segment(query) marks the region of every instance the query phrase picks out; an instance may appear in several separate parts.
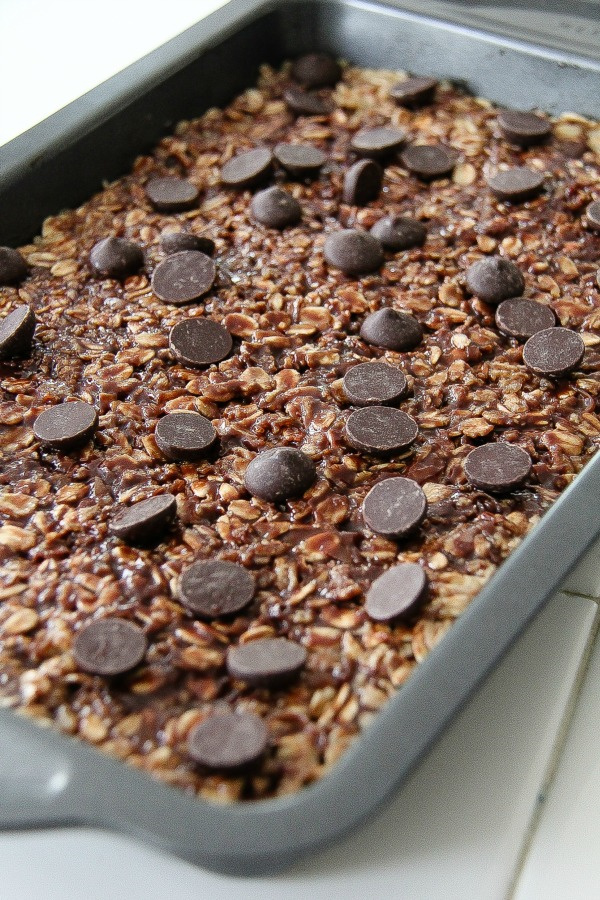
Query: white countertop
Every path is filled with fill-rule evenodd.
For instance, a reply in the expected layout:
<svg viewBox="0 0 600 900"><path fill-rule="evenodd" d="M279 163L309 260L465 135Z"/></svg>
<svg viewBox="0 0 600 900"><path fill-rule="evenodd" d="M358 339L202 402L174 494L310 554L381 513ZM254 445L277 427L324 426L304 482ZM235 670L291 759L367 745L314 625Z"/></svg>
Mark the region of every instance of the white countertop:
<svg viewBox="0 0 600 900"><path fill-rule="evenodd" d="M310 893L316 898L410 897L414 900L560 900L594 900L600 896L598 846L600 838L600 645L594 646L587 674L584 667L596 620L597 602L586 597L600 594L600 548L548 606L433 750L395 800L376 818L341 843L271 879L233 879L212 874L124 837L84 828L0 834L0 897L34 900L148 900L212 898L299 900ZM93 6L70 0L0 0L2 111L0 145L225 3L212 0L176 0L168 5L151 0L108 0ZM0 757L10 765L10 748L0 745Z"/></svg>

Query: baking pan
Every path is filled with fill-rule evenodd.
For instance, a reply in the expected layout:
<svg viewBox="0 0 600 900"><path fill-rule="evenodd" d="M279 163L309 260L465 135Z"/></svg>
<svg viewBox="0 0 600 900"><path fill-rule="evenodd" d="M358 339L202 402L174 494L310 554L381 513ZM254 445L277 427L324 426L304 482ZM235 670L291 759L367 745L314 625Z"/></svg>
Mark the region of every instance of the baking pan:
<svg viewBox="0 0 600 900"><path fill-rule="evenodd" d="M230 874L269 874L359 824L404 780L461 707L553 593L600 532L600 456L592 460L468 608L441 642L325 778L295 795L222 807L201 801L103 755L79 741L45 729L8 710L0 710L0 827L13 828L73 824L99 826L130 833L185 859ZM579 42L569 41L576 53L557 48L558 32L551 30L529 41L515 33L511 4L493 10L494 33L467 25L470 17L491 22L488 8L441 2L419 3L421 14L398 6L338 0L315 2L237 0L0 150L0 244L29 241L46 215L81 202L107 180L125 172L136 154L143 152L179 119L198 115L211 105L222 105L255 80L260 62L274 63L308 50L327 50L363 66L383 66L460 80L472 91L508 105L544 108L554 113L569 109L600 117L600 66L587 47L589 33ZM578 16L584 8L593 30L597 6L581 3L573 7Z"/></svg>

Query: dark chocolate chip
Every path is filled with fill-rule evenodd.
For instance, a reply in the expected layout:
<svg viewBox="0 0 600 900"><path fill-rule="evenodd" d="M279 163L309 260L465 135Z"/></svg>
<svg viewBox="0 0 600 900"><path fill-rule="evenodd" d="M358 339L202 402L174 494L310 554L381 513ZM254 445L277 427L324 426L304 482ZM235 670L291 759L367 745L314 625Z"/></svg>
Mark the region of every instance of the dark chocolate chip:
<svg viewBox="0 0 600 900"><path fill-rule="evenodd" d="M341 68L334 58L324 53L311 53L302 56L295 60L291 69L291 77L307 88L315 88L325 86L333 86L338 82L341 76Z"/></svg>
<svg viewBox="0 0 600 900"><path fill-rule="evenodd" d="M522 146L526 146L540 142L551 133L551 122L533 113L507 109L499 112L497 120L501 131L505 138L511 142Z"/></svg>
<svg viewBox="0 0 600 900"><path fill-rule="evenodd" d="M167 414L158 421L155 430L155 441L162 453L169 459L176 461L194 461L205 457L217 440L217 433L208 419L198 413L183 411Z"/></svg>
<svg viewBox="0 0 600 900"><path fill-rule="evenodd" d="M206 318L192 318L180 322L171 329L169 336L169 346L177 359L189 365L201 367L210 365L221 361L227 357L232 349L233 343L231 335L223 325Z"/></svg>
<svg viewBox="0 0 600 900"><path fill-rule="evenodd" d="M418 426L415 420L408 414L400 410L386 406L370 406L357 410L350 415L346 423L346 437L351 446L359 450L382 455L387 455L404 450L413 443L418 434Z"/></svg>
<svg viewBox="0 0 600 900"><path fill-rule="evenodd" d="M324 255L326 262L348 275L358 275L372 272L381 266L383 259L383 253L381 245L378 240L367 232L354 229L346 229L334 232L327 237L324 247Z"/></svg>
<svg viewBox="0 0 600 900"><path fill-rule="evenodd" d="M111 521L109 526L112 533L122 540L131 543L149 543L153 541L163 533L175 518L176 512L176 498L170 493L155 496L135 503L117 513Z"/></svg>
<svg viewBox="0 0 600 900"><path fill-rule="evenodd" d="M273 158L270 150L266 148L256 148L233 157L221 168L221 182L228 186L242 188L253 186L266 178L271 171Z"/></svg>
<svg viewBox="0 0 600 900"><path fill-rule="evenodd" d="M250 766L258 761L266 752L269 742L268 730L262 719L252 713L247 712L237 713L212 714L192 730L188 741L188 751L193 760L206 769L213 771L235 772Z"/></svg>
<svg viewBox="0 0 600 900"><path fill-rule="evenodd" d="M464 471L470 483L475 487L481 490L500 493L511 491L525 482L531 471L532 461L530 455L524 450L518 446L504 442L484 444L476 448L469 453L464 462Z"/></svg>
<svg viewBox="0 0 600 900"><path fill-rule="evenodd" d="M591 202L586 209L586 217L589 226L600 231L600 201Z"/></svg>
<svg viewBox="0 0 600 900"><path fill-rule="evenodd" d="M172 254L160 263L155 270L152 277L152 290L158 298L168 303L183 304L200 298L210 290L216 277L216 267L214 261L204 253L192 250L188 250Z"/></svg>
<svg viewBox="0 0 600 900"><path fill-rule="evenodd" d="M276 638L262 638L229 648L227 655L227 668L230 675L251 685L278 685L286 682L299 673L306 661L307 655L306 651L301 645L282 637Z"/></svg>
<svg viewBox="0 0 600 900"><path fill-rule="evenodd" d="M9 285L17 283L24 279L28 271L28 266L25 260L19 251L13 248L4 246L0 246L0 285Z"/></svg>
<svg viewBox="0 0 600 900"><path fill-rule="evenodd" d="M27 304L19 306L6 316L0 323L0 359L8 359L28 355L30 350L37 320L32 310Z"/></svg>
<svg viewBox="0 0 600 900"><path fill-rule="evenodd" d="M95 244L90 254L90 264L95 274L100 277L107 277L117 279L122 279L137 272L144 264L144 258L141 248L136 244L121 238L113 237L108 237Z"/></svg>
<svg viewBox="0 0 600 900"><path fill-rule="evenodd" d="M400 617L409 616L422 604L426 596L428 588L428 578L423 568L417 563L408 563L394 565L373 582L366 596L365 610L371 619L385 622L392 621Z"/></svg>
<svg viewBox="0 0 600 900"><path fill-rule="evenodd" d="M370 233L379 240L384 248L395 252L422 245L425 240L427 232L426 226L421 222L406 216L396 216L392 215L379 220L371 229Z"/></svg>
<svg viewBox="0 0 600 900"><path fill-rule="evenodd" d="M394 85L390 91L390 95L395 101L404 106L422 105L432 101L438 83L435 79L426 77L410 77Z"/></svg>
<svg viewBox="0 0 600 900"><path fill-rule="evenodd" d="M484 258L471 265L466 273L466 284L470 292L485 302L495 305L506 299L520 296L523 292L525 285L524 277L519 268L510 260L497 256Z"/></svg>
<svg viewBox="0 0 600 900"><path fill-rule="evenodd" d="M525 299L518 298L503 301L496 309L495 319L498 329L503 333L521 340L525 340L537 332L552 327L556 325L556 316L551 308L541 303Z"/></svg>
<svg viewBox="0 0 600 900"><path fill-rule="evenodd" d="M213 255L215 251L215 242L211 239L205 236L199 236L186 232L166 232L161 235L160 247L165 253L171 254L187 250L199 251L209 256Z"/></svg>
<svg viewBox="0 0 600 900"><path fill-rule="evenodd" d="M540 172L524 166L517 166L498 171L496 175L487 178L487 183L493 193L500 199L505 201L518 202L524 201L538 194L544 185L544 175Z"/></svg>
<svg viewBox="0 0 600 900"><path fill-rule="evenodd" d="M361 128L352 138L350 145L355 152L362 156L372 158L382 158L398 150L405 141L407 135L401 129L390 127Z"/></svg>
<svg viewBox="0 0 600 900"><path fill-rule="evenodd" d="M298 87L290 87L284 91L283 97L286 104L291 111L297 115L318 116L328 115L331 111L331 106L317 94L308 92Z"/></svg>
<svg viewBox="0 0 600 900"><path fill-rule="evenodd" d="M245 608L252 601L255 591L254 577L242 566L230 561L211 560L195 562L182 572L179 587L179 598L184 605L199 617L210 619L234 614Z"/></svg>
<svg viewBox="0 0 600 900"><path fill-rule="evenodd" d="M394 405L407 394L408 387L406 378L401 369L383 362L369 362L356 365L347 371L343 379L343 388L348 401L354 405L360 406L383 405Z"/></svg>
<svg viewBox="0 0 600 900"><path fill-rule="evenodd" d="M136 667L144 658L147 648L147 642L144 632L135 624L126 620L112 617L93 621L78 632L73 643L73 654L78 667L88 673L110 677L120 675Z"/></svg>
<svg viewBox="0 0 600 900"><path fill-rule="evenodd" d="M362 508L364 521L374 532L392 538L400 538L407 535L418 527L425 517L427 510L427 502L425 494L419 485L410 479L401 477L390 477L376 484L366 496Z"/></svg>
<svg viewBox="0 0 600 900"><path fill-rule="evenodd" d="M441 145L411 145L404 150L401 155L401 161L405 168L422 179L427 181L444 177L450 174L456 165L457 157L456 151Z"/></svg>
<svg viewBox="0 0 600 900"><path fill-rule="evenodd" d="M313 483L316 477L316 469L312 460L298 449L287 447L280 447L261 452L250 462L245 474L245 486L251 494L269 502L280 503L288 499L301 496Z"/></svg>
<svg viewBox="0 0 600 900"><path fill-rule="evenodd" d="M378 197L381 191L383 179L383 170L378 163L370 159L363 159L352 165L345 174L343 188L343 202L350 205L363 206Z"/></svg>
<svg viewBox="0 0 600 900"><path fill-rule="evenodd" d="M36 438L44 445L62 450L66 450L84 443L90 439L96 430L98 422L98 415L96 409L88 403L79 400L72 402L64 402L47 409L39 415L34 422L33 429Z"/></svg>
<svg viewBox="0 0 600 900"><path fill-rule="evenodd" d="M582 361L585 350L585 344L579 334L564 327L553 327L538 332L528 339L523 349L523 361L528 368L538 374L558 377L566 374L576 368Z"/></svg>
<svg viewBox="0 0 600 900"><path fill-rule="evenodd" d="M313 145L294 143L279 143L274 150L274 156L283 168L290 174L296 177L304 177L316 175L327 159L326 155L319 149Z"/></svg>
<svg viewBox="0 0 600 900"><path fill-rule="evenodd" d="M421 341L423 337L423 329L419 322L409 314L397 311L389 307L385 307L367 316L362 325L359 336L366 342L372 345L399 352L414 349Z"/></svg>
<svg viewBox="0 0 600 900"><path fill-rule="evenodd" d="M274 186L261 191L253 196L251 203L251 213L254 220L270 228L281 229L298 224L302 215L301 207L296 198L282 188Z"/></svg>
<svg viewBox="0 0 600 900"><path fill-rule="evenodd" d="M155 209L160 212L173 213L189 210L197 204L199 193L198 188L190 182L175 175L151 179L145 186L146 195Z"/></svg>

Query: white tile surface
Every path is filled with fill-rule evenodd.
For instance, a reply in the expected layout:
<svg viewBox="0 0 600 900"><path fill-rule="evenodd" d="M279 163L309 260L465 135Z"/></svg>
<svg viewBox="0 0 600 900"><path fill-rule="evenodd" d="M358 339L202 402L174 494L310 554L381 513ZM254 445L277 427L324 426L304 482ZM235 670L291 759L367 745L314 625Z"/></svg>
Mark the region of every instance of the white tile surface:
<svg viewBox="0 0 600 900"><path fill-rule="evenodd" d="M558 595L514 648L471 704L467 707L397 798L373 821L335 847L296 866L291 872L269 879L226 878L202 871L130 840L87 829L0 834L0 896L32 900L161 900L173 897L183 900L207 896L214 900L271 900L294 900L380 897L384 900L405 896L415 900L505 900L521 845L558 734L596 614L596 603L579 597Z"/></svg>
<svg viewBox="0 0 600 900"><path fill-rule="evenodd" d="M597 900L600 896L599 864L600 824L600 641L596 641L591 660L557 772L543 805L540 819L513 900Z"/></svg>
<svg viewBox="0 0 600 900"><path fill-rule="evenodd" d="M223 5L228 0L175 0L169 4L153 0L103 0L102 4L92 8L78 0L0 0L0 34L3 38L0 56L0 146L24 131Z"/></svg>

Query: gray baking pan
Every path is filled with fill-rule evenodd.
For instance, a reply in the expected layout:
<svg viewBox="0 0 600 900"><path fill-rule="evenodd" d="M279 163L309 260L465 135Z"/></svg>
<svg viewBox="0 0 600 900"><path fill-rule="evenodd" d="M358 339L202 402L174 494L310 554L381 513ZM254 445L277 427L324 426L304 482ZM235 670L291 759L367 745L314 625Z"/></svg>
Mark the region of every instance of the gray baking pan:
<svg viewBox="0 0 600 900"><path fill-rule="evenodd" d="M178 119L195 116L211 105L222 105L254 81L261 61L277 62L308 50L323 49L362 65L402 69L460 80L476 93L515 107L539 106L553 112L569 110L600 116L600 65L593 52L598 8L593 2L572 4L569 16L551 3L543 6L553 14L540 21L536 5L505 3L502 7L442 2L407 2L404 7L340 0L291 2L287 0L237 0L0 150L0 244L29 241L46 215L83 201L106 180L124 172L137 154L147 149ZM591 461L387 706L326 778L290 797L223 807L198 800L67 737L4 710L0 711L0 827L13 828L73 824L95 825L130 833L188 860L226 873L269 874L351 829L374 811L405 778L600 533L600 456Z"/></svg>

